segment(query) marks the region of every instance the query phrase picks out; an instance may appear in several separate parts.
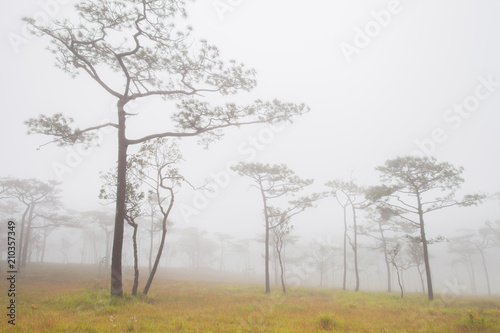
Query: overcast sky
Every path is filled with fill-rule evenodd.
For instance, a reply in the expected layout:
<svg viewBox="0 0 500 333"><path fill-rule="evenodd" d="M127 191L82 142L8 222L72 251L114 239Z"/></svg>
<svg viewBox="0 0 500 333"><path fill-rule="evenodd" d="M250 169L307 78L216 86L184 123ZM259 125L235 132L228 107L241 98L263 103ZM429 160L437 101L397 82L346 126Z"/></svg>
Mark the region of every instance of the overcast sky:
<svg viewBox="0 0 500 333"><path fill-rule="evenodd" d="M500 2L495 0L391 1L287 1L283 0L219 1L205 0L190 4L189 20L197 39L205 38L219 47L223 58L238 60L257 70L258 87L249 94L230 96L229 101L245 101L258 98L304 103L311 107L310 113L283 127L273 128L266 126L229 130L223 140L212 145L208 151L197 145L195 140L186 140L182 146L186 161L182 170L193 183L200 183L212 174L227 176L226 168L236 161L286 163L301 176L315 179L315 190L321 191L325 182L336 178L347 179L352 175L361 185L377 185L378 177L375 167L396 156L423 153L465 168L464 192L500 192L500 19ZM62 17L73 8L65 0L53 1L57 6L41 6L51 1L22 0L1 3L1 46L3 119L0 124L1 146L0 176L63 180L63 201L72 209L84 210L98 208L99 172L113 167L116 156L116 133L103 133L100 147L84 153L53 146L37 147L50 139L42 136L27 136L24 121L39 114L66 113L83 127L114 118L114 100L83 75L72 79L55 67L51 56L45 49L48 40L23 37L22 15L39 19ZM249 188L247 180L230 174L215 198L205 200L187 188L179 193L172 219L180 225L194 225L209 230L249 233L263 232L258 193ZM434 233L470 226L488 219L498 219L499 205L488 202L485 206L437 215ZM325 225L331 233L341 228L339 211L334 209L334 201L324 200L318 208L297 218L298 230L310 229L311 234L324 234ZM168 109L156 100L135 105L136 110L154 110L132 124L132 131L156 129L169 119ZM192 208L198 212L188 217L180 211ZM64 175L54 169L65 166Z"/></svg>

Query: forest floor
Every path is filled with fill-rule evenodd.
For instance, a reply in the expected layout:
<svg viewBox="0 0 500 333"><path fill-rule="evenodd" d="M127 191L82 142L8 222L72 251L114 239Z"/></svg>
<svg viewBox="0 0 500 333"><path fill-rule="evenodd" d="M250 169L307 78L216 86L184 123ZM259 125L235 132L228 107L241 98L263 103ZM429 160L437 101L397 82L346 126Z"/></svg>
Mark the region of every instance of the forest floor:
<svg viewBox="0 0 500 333"><path fill-rule="evenodd" d="M289 289L286 295L281 294L277 286L272 294L265 295L262 285L194 282L159 279L154 282L148 296L131 297L130 293L131 281L127 279L125 287L127 292L122 300L109 297L109 275L104 273L98 278L96 266L44 264L33 264L21 274L16 276L15 326L8 323L9 306L11 298L7 295L11 284L5 277L9 276L3 269L0 275L0 303L2 310L0 331L5 332L500 332L500 298L441 297L429 302L424 295L406 295L402 300L398 294L344 291L299 287Z"/></svg>

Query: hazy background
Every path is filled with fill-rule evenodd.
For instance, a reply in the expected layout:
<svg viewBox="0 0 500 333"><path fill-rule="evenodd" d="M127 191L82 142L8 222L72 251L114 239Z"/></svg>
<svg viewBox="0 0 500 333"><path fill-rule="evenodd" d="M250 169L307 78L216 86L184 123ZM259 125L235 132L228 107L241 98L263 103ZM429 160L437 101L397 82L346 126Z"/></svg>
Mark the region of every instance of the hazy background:
<svg viewBox="0 0 500 333"><path fill-rule="evenodd" d="M500 191L500 83L488 98L481 102L476 110L458 123L444 120L448 110L473 95L482 78L500 82L500 2L494 0L464 1L396 1L400 10L371 42L348 61L341 50L342 43L354 44L356 29L362 29L374 19L371 13L388 8L389 1L262 1L232 1L231 9L221 14L214 6L229 1L197 1L190 5L188 22L194 27L195 39L205 38L219 47L223 58L240 61L257 70L258 87L250 93L231 96L227 99L206 97L215 103L226 101L245 102L260 98L307 103L312 112L279 130L263 126L229 130L222 141L211 144L209 151L196 144L196 139L183 140L181 147L186 161L181 170L193 184L200 184L208 177L223 173L229 181L211 199L186 187L179 192L171 219L177 228L196 227L213 233L222 232L241 238L252 238L263 232L260 199L247 180L226 172L228 166L237 161L285 163L302 177L315 179L314 191L322 191L326 181L338 178L347 180L352 175L361 185L377 185L378 176L374 168L388 159L413 153L419 149L417 142L430 139L435 128L441 128L446 138L429 151L436 159L465 167L463 193L472 192L494 193ZM116 160L116 134L112 131L103 135L101 145L83 154L51 145L36 149L50 139L42 136L27 136L24 121L41 113L48 114L60 112L73 117L82 128L107 119L115 120L114 101L83 75L74 80L56 68L52 56L45 50L47 39L26 39L16 47L11 40L24 35L21 17L56 18L71 10L70 1L60 1L45 14L43 1L26 0L21 2L4 2L0 12L3 116L0 126L0 176L35 177L44 180L54 179L62 181L62 199L68 208L84 211L102 208L97 199L100 184L99 173L113 167ZM426 222L429 236L453 237L463 228L474 230L486 220L498 220L500 213L498 202L489 201L477 208L449 209L429 216ZM340 244L342 239L342 214L333 199L324 199L318 206L297 217L295 233L306 245L310 239L324 238L327 242ZM156 101L135 104L134 108L142 112L141 119L130 123L131 137L168 124L171 105ZM446 278L454 278L447 266L434 264L446 255L446 244L431 247L433 272L437 288L442 288ZM261 270L260 248L256 246L253 252L256 270ZM59 165L68 165L71 171L59 176L53 169ZM55 234L48 238L54 248L60 243ZM52 249L52 260L61 261L61 253ZM500 286L492 284L493 292L500 293ZM498 268L491 281L498 281Z"/></svg>

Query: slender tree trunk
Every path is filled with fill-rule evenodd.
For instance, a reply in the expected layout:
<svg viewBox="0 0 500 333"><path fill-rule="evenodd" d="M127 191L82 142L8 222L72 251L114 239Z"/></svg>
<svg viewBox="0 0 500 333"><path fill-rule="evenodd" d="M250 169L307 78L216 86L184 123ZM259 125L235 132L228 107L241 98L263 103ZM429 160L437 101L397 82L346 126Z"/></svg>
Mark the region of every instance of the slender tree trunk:
<svg viewBox="0 0 500 333"><path fill-rule="evenodd" d="M24 268L26 267L28 251L28 247L30 243L30 237L33 218L33 214L36 204L35 202L34 204L30 205L30 209L27 223L26 228L25 234L21 261L20 266Z"/></svg>
<svg viewBox="0 0 500 333"><path fill-rule="evenodd" d="M152 264L153 248L154 234L153 236L154 221L154 217L153 212L152 210L151 219L151 229L150 234L151 232L150 242L149 261L149 274L151 274L152 268Z"/></svg>
<svg viewBox="0 0 500 333"><path fill-rule="evenodd" d="M472 278L471 270L469 266L468 258L465 255L464 258L464 264L466 268L468 274L471 287L472 288L474 292L474 285L475 287L473 276Z"/></svg>
<svg viewBox="0 0 500 333"><path fill-rule="evenodd" d="M125 215L126 185L127 151L128 145L125 133L126 128L125 119L124 103L120 100L118 103L118 156L117 179L116 211L112 254L111 277L111 296L123 297L122 274L122 257L123 247L124 225Z"/></svg>
<svg viewBox="0 0 500 333"><path fill-rule="evenodd" d="M283 293L286 293L286 290L284 278L284 267L283 262L281 256L281 251L277 249L279 263L280 267L281 277L281 281Z"/></svg>
<svg viewBox="0 0 500 333"><path fill-rule="evenodd" d="M81 252L81 264L85 264L86 250L87 245L87 241L84 237L83 244ZM43 258L43 254L42 252L42 256Z"/></svg>
<svg viewBox="0 0 500 333"><path fill-rule="evenodd" d="M16 268L17 268L17 272L20 273L22 268L20 264L21 263L23 243L24 241L24 236L25 236L24 232L26 221L26 216L28 213L30 209L31 205L28 205L25 210L22 217L21 222L21 229L19 241L19 250L17 256L17 262L18 264Z"/></svg>
<svg viewBox="0 0 500 333"><path fill-rule="evenodd" d="M41 252L40 262L43 263L44 261L44 257L46 245L46 241L50 233L45 230L44 229L43 240Z"/></svg>
<svg viewBox="0 0 500 333"><path fill-rule="evenodd" d="M347 268L347 252L346 254L347 246L347 233L346 206L343 206L344 220L344 231L343 250L343 289L345 292L346 288Z"/></svg>
<svg viewBox="0 0 500 333"><path fill-rule="evenodd" d="M403 298L404 294L403 290L403 286L401 280L399 269L396 264L395 266L394 264L394 266L396 269L398 282L400 289L400 297Z"/></svg>
<svg viewBox="0 0 500 333"><path fill-rule="evenodd" d="M489 276L488 272L485 258L483 250L478 251L480 252L482 260L482 262L485 273L487 285L488 295L491 295L490 283Z"/></svg>
<svg viewBox="0 0 500 333"><path fill-rule="evenodd" d="M418 271L421 284L422 292L423 293L425 294L425 287L423 278L421 268L420 270L420 265L417 264L416 266Z"/></svg>
<svg viewBox="0 0 500 333"><path fill-rule="evenodd" d="M433 300L434 298L432 282L430 267L428 249L428 245L426 239L424 223L423 215L424 213L422 209L420 193L416 192L417 197L418 209L419 221L420 227L421 239L423 246L423 251L425 268L427 283L428 299Z"/></svg>
<svg viewBox="0 0 500 333"><path fill-rule="evenodd" d="M382 247L383 247L385 263L386 264L387 280L387 292L390 293L392 292L391 280L391 275L390 262L388 256L387 241L386 241L384 233L382 228L379 224L379 231L381 235Z"/></svg>
<svg viewBox="0 0 500 333"><path fill-rule="evenodd" d="M138 227L137 223L130 221L129 220L129 224L133 227L133 235L132 237L133 241L133 245L134 267L134 281L132 289L132 295L135 296L137 295L137 292L139 280L139 275L138 256L137 235L137 231Z"/></svg>
<svg viewBox="0 0 500 333"><path fill-rule="evenodd" d="M472 282L472 290L474 294L477 294L477 286L475 277L475 273L473 263L471 259L471 257L468 253L467 257L467 261L469 266L470 266Z"/></svg>
<svg viewBox="0 0 500 333"><path fill-rule="evenodd" d="M265 257L265 280L266 294L270 294L270 286L269 265L269 237L270 229L268 213L267 208L267 204L265 194L263 189L262 188L262 184L260 184L261 192L263 200L264 209L265 223Z"/></svg>
<svg viewBox="0 0 500 333"><path fill-rule="evenodd" d="M144 288L143 293L145 296L148 293L155 275L160 262L160 261L164 247L165 242L167 233L167 225L168 217L173 206L174 202L174 194L171 190L171 198L169 206L167 210L163 215L162 228L162 235L155 261L152 267L152 269L147 282Z"/></svg>
<svg viewBox="0 0 500 333"><path fill-rule="evenodd" d="M360 285L359 278L358 258L357 239L357 228L356 211L355 207L353 203L351 203L353 215L354 238L353 250L354 252L354 259L355 279L356 277L355 286L355 291L358 292L359 290L359 283Z"/></svg>

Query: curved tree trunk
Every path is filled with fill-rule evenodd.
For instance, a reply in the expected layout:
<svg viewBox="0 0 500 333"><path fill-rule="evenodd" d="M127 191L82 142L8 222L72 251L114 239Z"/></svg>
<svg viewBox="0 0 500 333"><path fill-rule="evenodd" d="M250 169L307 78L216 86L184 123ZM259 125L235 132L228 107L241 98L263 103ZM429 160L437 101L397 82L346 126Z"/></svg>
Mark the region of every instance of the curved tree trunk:
<svg viewBox="0 0 500 333"><path fill-rule="evenodd" d="M403 298L404 294L403 290L403 286L402 284L399 270L397 266L394 267L396 267L398 282L400 289L400 297Z"/></svg>
<svg viewBox="0 0 500 333"><path fill-rule="evenodd" d="M283 293L286 293L286 288L284 278L284 267L281 255L281 250L278 250L277 248L278 257L280 268L281 277L281 281Z"/></svg>
<svg viewBox="0 0 500 333"><path fill-rule="evenodd" d="M170 213L174 203L174 192L170 188L171 201L170 199L169 207L165 213L161 207L160 208L163 215L162 226L162 235L158 250L154 264L153 263L152 269L147 282L144 288L143 293L145 295L147 295L151 286L153 280L160 262L166 238L167 230L167 225L168 217Z"/></svg>
<svg viewBox="0 0 500 333"><path fill-rule="evenodd" d="M137 223L136 223L129 221L129 223L133 228L133 246L134 266L134 281L132 289L132 295L135 296L137 295L137 292L139 280L138 256L137 235L137 231L138 227Z"/></svg>

